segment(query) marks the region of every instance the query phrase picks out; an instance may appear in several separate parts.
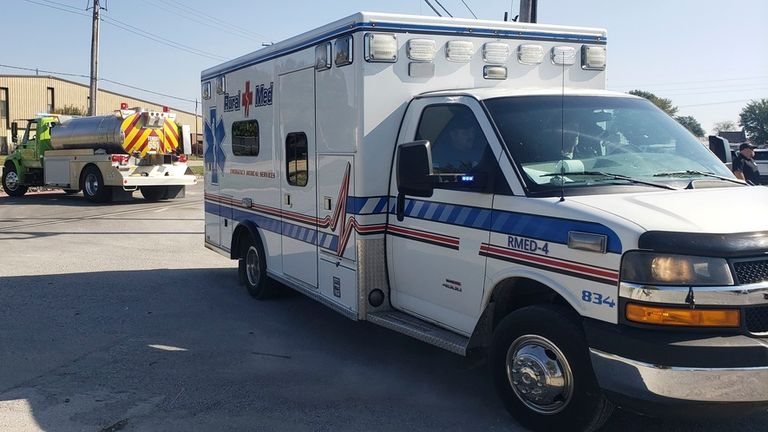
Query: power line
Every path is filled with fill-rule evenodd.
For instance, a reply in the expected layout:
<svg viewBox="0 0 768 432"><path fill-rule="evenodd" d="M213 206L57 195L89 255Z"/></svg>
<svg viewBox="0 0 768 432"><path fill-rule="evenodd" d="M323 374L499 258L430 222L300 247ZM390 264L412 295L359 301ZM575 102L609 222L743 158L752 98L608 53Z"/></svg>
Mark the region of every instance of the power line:
<svg viewBox="0 0 768 432"><path fill-rule="evenodd" d="M439 0L434 0L436 4L440 6L440 8L442 8L449 17L453 17L453 15L441 4Z"/></svg>
<svg viewBox="0 0 768 432"><path fill-rule="evenodd" d="M166 2L173 3L191 14L197 15L207 21L216 23L227 27L228 28L232 28L245 33L253 35L264 40L272 40L265 35L255 32L243 27L238 26L230 22L225 21L212 16L207 12L196 9L185 3L174 0L166 0Z"/></svg>
<svg viewBox="0 0 768 432"><path fill-rule="evenodd" d="M476 20L478 17L476 15L466 2L465 0L461 0L461 1L464 5L469 11Z"/></svg>
<svg viewBox="0 0 768 432"><path fill-rule="evenodd" d="M191 47L183 44L166 39L111 17L102 16L101 20L106 23L134 34L170 47L179 49L186 52L211 59L221 61L227 60L226 58ZM82 12L77 8L50 0L23 0L29 3L47 7L66 12L86 16L91 16ZM70 9L66 9L58 6L63 6Z"/></svg>
<svg viewBox="0 0 768 432"><path fill-rule="evenodd" d="M232 26L217 24L208 18L204 19L196 17L195 14L191 13L184 8L178 8L174 9L159 2L150 0L143 0L144 2L162 10L172 13L175 17L179 17L195 23L201 24L218 31L223 31L233 35L261 42L266 40L246 32L230 28Z"/></svg>
<svg viewBox="0 0 768 432"><path fill-rule="evenodd" d="M157 35L148 32L144 30L121 21L111 17L105 16L101 18L104 22L150 40L187 52L212 59L222 61L226 60L226 58L179 43L169 40Z"/></svg>
<svg viewBox="0 0 768 432"><path fill-rule="evenodd" d="M191 103L196 103L197 101L150 90L140 87L105 78L100 76L99 80L111 83L117 85L141 91L147 93ZM89 78L89 75L69 73L33 68L22 67L3 64L0 64L0 67L19 70L32 71L32 72L74 77Z"/></svg>

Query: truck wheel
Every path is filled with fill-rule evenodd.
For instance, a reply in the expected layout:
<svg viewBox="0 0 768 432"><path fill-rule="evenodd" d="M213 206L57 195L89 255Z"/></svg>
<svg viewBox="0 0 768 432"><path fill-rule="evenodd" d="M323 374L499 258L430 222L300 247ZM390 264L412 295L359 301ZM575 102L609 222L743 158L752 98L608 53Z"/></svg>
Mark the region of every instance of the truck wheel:
<svg viewBox="0 0 768 432"><path fill-rule="evenodd" d="M28 190L27 186L20 184L20 180L15 167L12 163L7 163L4 167L2 179L2 187L6 194L13 197L22 197Z"/></svg>
<svg viewBox="0 0 768 432"><path fill-rule="evenodd" d="M159 201L167 198L168 192L168 188L165 186L145 186L140 188L140 192L145 199L149 201Z"/></svg>
<svg viewBox="0 0 768 432"><path fill-rule="evenodd" d="M99 169L95 166L92 165L85 168L82 173L81 182L84 197L89 201L94 202L106 202L110 195L109 190L104 184L103 177Z"/></svg>
<svg viewBox="0 0 768 432"><path fill-rule="evenodd" d="M260 300L270 298L274 293L274 288L271 280L268 279L266 269L266 261L261 242L258 238L254 241L250 236L245 242L240 256L238 268L240 280L245 283L248 293L253 297Z"/></svg>
<svg viewBox="0 0 768 432"><path fill-rule="evenodd" d="M599 429L611 414L613 406L603 394L597 383L588 354L588 350L580 324L565 307L551 305L537 305L523 308L505 317L495 330L490 358L490 367L496 389L506 408L520 424L535 431L569 430L576 431L593 431Z"/></svg>

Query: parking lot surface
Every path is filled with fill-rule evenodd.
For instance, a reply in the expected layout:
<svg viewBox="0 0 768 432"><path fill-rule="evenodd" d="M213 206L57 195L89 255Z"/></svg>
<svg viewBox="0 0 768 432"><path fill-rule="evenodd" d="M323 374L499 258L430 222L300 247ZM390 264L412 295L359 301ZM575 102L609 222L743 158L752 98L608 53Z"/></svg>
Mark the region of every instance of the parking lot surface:
<svg viewBox="0 0 768 432"><path fill-rule="evenodd" d="M203 248L202 185L189 188L186 199L155 203L140 200L110 205L88 205L81 196L49 192L14 199L0 195L0 431L223 431L227 430L300 431L520 431L494 394L485 365L470 365L461 357L364 322L351 321L300 295L288 292L271 301L253 301L237 283L236 263ZM768 415L718 422L651 419L620 411L606 424L606 431L765 431Z"/></svg>

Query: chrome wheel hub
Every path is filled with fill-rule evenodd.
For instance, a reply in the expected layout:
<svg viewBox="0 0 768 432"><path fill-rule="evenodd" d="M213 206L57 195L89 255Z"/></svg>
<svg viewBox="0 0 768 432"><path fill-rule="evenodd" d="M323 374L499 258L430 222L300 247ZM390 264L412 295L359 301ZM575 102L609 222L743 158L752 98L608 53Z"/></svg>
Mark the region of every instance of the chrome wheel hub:
<svg viewBox="0 0 768 432"><path fill-rule="evenodd" d="M248 280L249 284L254 287L259 285L261 276L260 269L260 264L259 259L258 252L254 246L250 246L246 254L246 273Z"/></svg>
<svg viewBox="0 0 768 432"><path fill-rule="evenodd" d="M95 174L88 174L85 179L85 188L88 194L88 195L92 196L96 195L99 189L99 182Z"/></svg>
<svg viewBox="0 0 768 432"><path fill-rule="evenodd" d="M6 174L5 181L6 187L10 190L16 190L18 187L18 174L15 172L10 172Z"/></svg>
<svg viewBox="0 0 768 432"><path fill-rule="evenodd" d="M514 392L521 401L529 408L541 414L554 414L563 410L571 400L573 393L573 375L567 360L561 351L550 341L540 336L534 335L524 335L515 340L511 345L507 353L506 361L507 377Z"/></svg>

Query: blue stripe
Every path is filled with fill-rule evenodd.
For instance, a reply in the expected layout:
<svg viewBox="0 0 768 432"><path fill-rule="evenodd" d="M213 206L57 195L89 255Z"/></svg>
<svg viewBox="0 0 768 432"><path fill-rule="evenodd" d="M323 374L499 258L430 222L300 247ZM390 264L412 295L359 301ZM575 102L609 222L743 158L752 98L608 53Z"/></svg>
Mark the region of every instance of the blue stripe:
<svg viewBox="0 0 768 432"><path fill-rule="evenodd" d="M356 215L361 214L379 214L386 213L385 207L390 198L386 196L358 197L353 197L351 196L347 198L347 213ZM363 210L367 203L377 202L376 203L375 207L370 211L364 213Z"/></svg>
<svg viewBox="0 0 768 432"><path fill-rule="evenodd" d="M492 210L431 202L411 199L406 199L405 215L409 217L478 229L488 230L504 234L526 237L561 244L567 244L569 231L587 232L606 235L608 239L607 250L613 253L622 253L621 241L615 232L603 224L514 212ZM413 210L417 202L422 204L421 210L417 212ZM427 213L430 208L443 210L431 213ZM464 218L459 217L468 209L470 213ZM394 208L391 213L395 212Z"/></svg>
<svg viewBox="0 0 768 432"><path fill-rule="evenodd" d="M208 74L201 74L201 81L209 80L217 76L296 52L342 35L368 30L385 30L397 32L441 34L445 35L482 36L526 40L557 41L606 45L607 39L601 36L510 30L470 27L454 27L433 25L375 22L358 22L351 27L346 25L322 34L308 40L267 53L262 54Z"/></svg>
<svg viewBox="0 0 768 432"><path fill-rule="evenodd" d="M236 207L231 207L233 219L240 223L247 221L251 221L256 224L259 228L272 232L290 237L303 242L321 246L328 235L332 238L330 250L335 250L338 240L338 236L326 233L320 233L315 229L293 224L252 212L243 210ZM205 201L205 212L216 216L220 216L220 209L225 208L230 209L230 207L213 202ZM318 241L321 234L323 241Z"/></svg>

